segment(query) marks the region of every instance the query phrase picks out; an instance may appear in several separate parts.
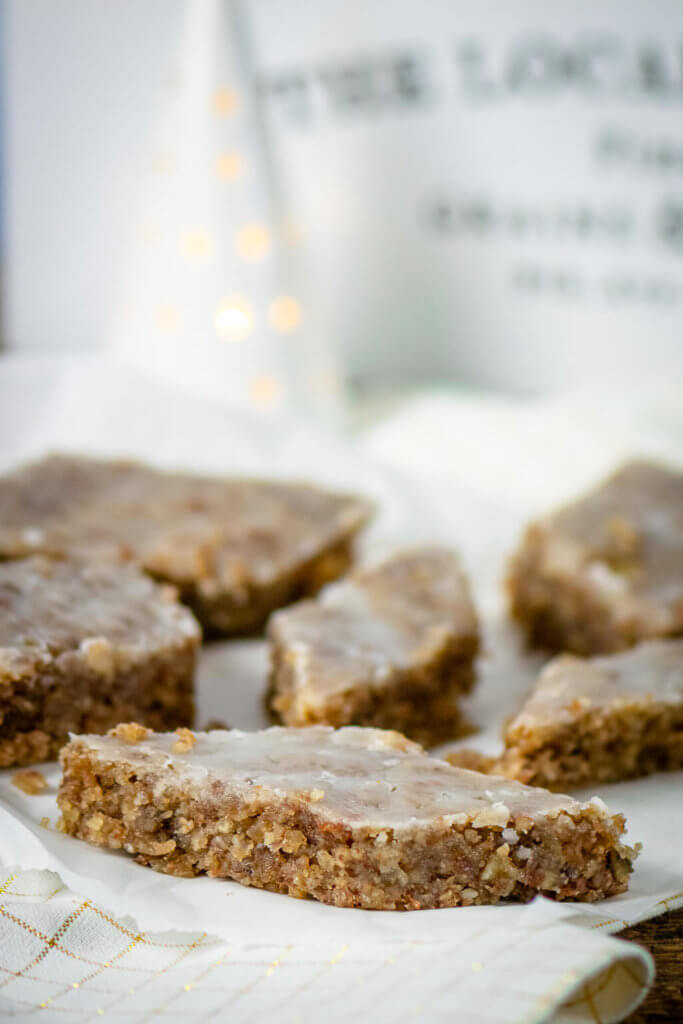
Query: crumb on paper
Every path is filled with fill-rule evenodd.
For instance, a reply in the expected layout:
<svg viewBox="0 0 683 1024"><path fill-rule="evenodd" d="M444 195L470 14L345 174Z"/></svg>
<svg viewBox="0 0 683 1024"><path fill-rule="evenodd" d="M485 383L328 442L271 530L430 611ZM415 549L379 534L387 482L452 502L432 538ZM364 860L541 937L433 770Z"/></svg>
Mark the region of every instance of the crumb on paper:
<svg viewBox="0 0 683 1024"><path fill-rule="evenodd" d="M47 815L40 818L40 826L45 829L50 829L50 819Z"/></svg>
<svg viewBox="0 0 683 1024"><path fill-rule="evenodd" d="M471 748L464 748L462 749L450 752L444 755L444 759L452 766L480 772L484 774L490 773L496 760L493 756L486 755L481 752Z"/></svg>
<svg viewBox="0 0 683 1024"><path fill-rule="evenodd" d="M47 781L43 774L37 770L22 770L14 773L12 777L12 784L27 795L37 795L43 791L48 785Z"/></svg>
<svg viewBox="0 0 683 1024"><path fill-rule="evenodd" d="M220 719L211 719L203 726L203 731L229 730L231 727L227 723Z"/></svg>
<svg viewBox="0 0 683 1024"><path fill-rule="evenodd" d="M187 753L192 749L197 739L194 733L189 728L181 727L176 730L179 739L172 745L172 751L175 753Z"/></svg>

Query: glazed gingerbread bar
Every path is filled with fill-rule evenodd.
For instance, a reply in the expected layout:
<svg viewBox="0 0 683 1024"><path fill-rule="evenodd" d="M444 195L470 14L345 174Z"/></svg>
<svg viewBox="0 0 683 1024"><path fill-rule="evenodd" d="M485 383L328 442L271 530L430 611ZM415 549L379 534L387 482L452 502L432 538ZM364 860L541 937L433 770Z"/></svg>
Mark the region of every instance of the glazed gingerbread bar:
<svg viewBox="0 0 683 1024"><path fill-rule="evenodd" d="M268 625L271 661L269 704L272 710L285 724L299 726L317 723L338 726L353 724L395 729L429 746L467 731L459 699L470 690L475 679L473 661L478 649L477 621L468 586L455 553L443 548L422 548L400 553L373 568L357 570L346 580L326 588L317 600L304 601L275 614Z"/></svg>
<svg viewBox="0 0 683 1024"><path fill-rule="evenodd" d="M548 649L586 655L615 652L644 640L683 634L683 472L645 461L630 461L592 492L528 528L520 548L512 561L508 584L512 614L525 630L531 643Z"/></svg>
<svg viewBox="0 0 683 1024"><path fill-rule="evenodd" d="M201 630L189 611L177 603L171 588L159 586L133 567L78 565L35 557L0 564L0 767L52 759L67 740L69 731L102 732L132 717L161 730L193 723L193 677Z"/></svg>
<svg viewBox="0 0 683 1024"><path fill-rule="evenodd" d="M568 655L559 656L547 665L523 708L504 730L505 754L491 766L491 770L531 785L555 790L646 775L657 771L683 768L683 640L649 642L622 653L583 659Z"/></svg>
<svg viewBox="0 0 683 1024"><path fill-rule="evenodd" d="M171 875L191 876L205 873L296 897L311 897L336 906L391 910L411 910L531 899L536 893L562 900L594 901L625 891L635 851L622 844L624 817L610 814L599 799L587 803L452 767L395 732L353 727L271 728L260 732L152 733L134 724L119 727L106 736L75 736L61 753L63 775L58 797L61 831L98 845L133 853L139 862Z"/></svg>
<svg viewBox="0 0 683 1024"><path fill-rule="evenodd" d="M155 578L173 583L206 628L225 633L249 632L261 627L272 610L300 597L315 593L323 584L343 574L351 563L353 538L371 515L370 504L354 497L329 493L309 485L244 479L223 479L163 472L129 461L112 461L64 456L51 456L0 479L0 560L37 552L60 556L76 555L93 560L131 561Z"/></svg>

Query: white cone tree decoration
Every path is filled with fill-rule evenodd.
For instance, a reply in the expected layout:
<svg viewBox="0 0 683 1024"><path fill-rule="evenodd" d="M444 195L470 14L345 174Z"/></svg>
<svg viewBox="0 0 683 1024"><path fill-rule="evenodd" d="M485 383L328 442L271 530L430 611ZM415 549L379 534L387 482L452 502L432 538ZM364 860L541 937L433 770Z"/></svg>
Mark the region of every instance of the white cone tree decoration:
<svg viewBox="0 0 683 1024"><path fill-rule="evenodd" d="M238 5L230 0L189 0L178 54L172 56L163 88L162 111L144 172L142 211L124 275L123 297L111 338L111 346L126 359L201 394L269 411L287 408L315 412L335 405L337 379L329 350L306 339L304 312L293 284L296 240L284 212L276 207L275 168L249 70L248 44Z"/></svg>

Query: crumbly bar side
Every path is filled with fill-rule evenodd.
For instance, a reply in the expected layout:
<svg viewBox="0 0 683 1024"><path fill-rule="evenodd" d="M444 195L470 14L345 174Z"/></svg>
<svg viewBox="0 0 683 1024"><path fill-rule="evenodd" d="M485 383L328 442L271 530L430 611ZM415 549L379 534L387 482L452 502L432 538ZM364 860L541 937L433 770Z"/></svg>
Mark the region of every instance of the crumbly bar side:
<svg viewBox="0 0 683 1024"><path fill-rule="evenodd" d="M270 682L267 704L277 719L292 727L322 724L338 727L353 724L395 730L428 747L470 733L473 729L460 708L460 698L470 692L476 679L472 662L478 646L478 637L460 638L440 652L435 660L414 670L393 670L389 680L383 680L381 690L373 689L370 683L327 694L322 701L317 694L310 700L305 687L297 685L295 670L288 655L287 646L279 643L276 635L272 638Z"/></svg>
<svg viewBox="0 0 683 1024"><path fill-rule="evenodd" d="M0 678L0 705L3 709L0 724L0 767L28 764L53 759L67 741L69 732L103 733L120 722L137 720L150 727L161 731L192 725L194 714L194 676L198 639L190 636L184 643L118 670L114 675L98 671L84 661L76 658L58 659L27 676L16 678Z"/></svg>
<svg viewBox="0 0 683 1024"><path fill-rule="evenodd" d="M595 901L626 890L634 852L619 841L625 825L621 816L608 817L590 804L538 818L517 813L504 827L462 815L459 825L438 818L430 825L382 829L356 827L315 814L316 792L305 798L279 796L259 789L245 797L213 783L201 796L191 795L181 785L158 787L156 772L144 773L121 758L115 761L99 758L77 738L62 750L63 777L58 798L61 831L109 849L125 849L141 862L161 872L187 877L204 873L296 897L311 897L333 905L370 909L403 910L497 903L502 900L528 900L538 893L560 900Z"/></svg>
<svg viewBox="0 0 683 1024"><path fill-rule="evenodd" d="M501 758L495 761L488 771L528 784L560 792L583 785L614 781L643 776L656 772L683 768L683 706L651 700L639 702L621 701L607 707L593 707L578 713L572 721L554 725L540 725L511 723L505 734L506 749Z"/></svg>

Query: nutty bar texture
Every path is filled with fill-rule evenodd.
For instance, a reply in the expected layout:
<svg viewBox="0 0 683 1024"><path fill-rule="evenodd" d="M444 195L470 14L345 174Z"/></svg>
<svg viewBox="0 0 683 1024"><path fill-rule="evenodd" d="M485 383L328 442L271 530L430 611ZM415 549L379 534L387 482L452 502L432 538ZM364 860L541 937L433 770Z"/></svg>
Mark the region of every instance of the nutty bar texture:
<svg viewBox="0 0 683 1024"><path fill-rule="evenodd" d="M272 610L316 591L345 572L351 563L353 538L370 516L372 506L359 498L329 493L309 485L246 479L224 479L160 471L134 462L53 455L0 478L0 560L37 552L61 557L74 555L92 560L131 561L156 579L173 583L207 630L227 634L249 633L261 628Z"/></svg>
<svg viewBox="0 0 683 1024"><path fill-rule="evenodd" d="M0 768L53 759L72 731L102 732L131 717L162 730L192 724L194 669L201 631L191 612L176 602L172 588L158 585L131 566L92 566L35 557L0 564Z"/></svg>
<svg viewBox="0 0 683 1024"><path fill-rule="evenodd" d="M61 831L103 847L127 850L141 863L175 876L206 874L297 897L310 897L335 906L391 910L412 910L530 899L538 893L560 900L594 901L625 891L635 851L622 843L624 817L610 814L598 798L586 803L448 765L397 733L357 727L272 728L254 733L214 731L180 739L174 734L151 734L134 725L122 726L105 737L75 736L61 753L63 775L58 796Z"/></svg>
<svg viewBox="0 0 683 1024"><path fill-rule="evenodd" d="M272 616L268 629L271 661L269 707L286 725L301 726L317 723L338 726L357 724L397 730L429 746L469 731L460 708L460 698L471 690L475 677L473 662L479 643L477 621L467 582L454 551L434 547L403 551L373 568L357 570L346 580L326 588L316 600L303 601Z"/></svg>
<svg viewBox="0 0 683 1024"><path fill-rule="evenodd" d="M518 715L507 724L504 734L505 752L490 770L528 784L556 790L647 775L653 772L683 768L683 640L646 642L626 652L583 659L567 654L553 659L541 673L533 691Z"/></svg>
<svg viewBox="0 0 683 1024"><path fill-rule="evenodd" d="M528 527L521 546L511 563L508 585L512 615L520 622L531 644L555 651L567 651L581 655L613 653L642 641L683 634L683 472L650 462L632 461L623 466L591 493Z"/></svg>

